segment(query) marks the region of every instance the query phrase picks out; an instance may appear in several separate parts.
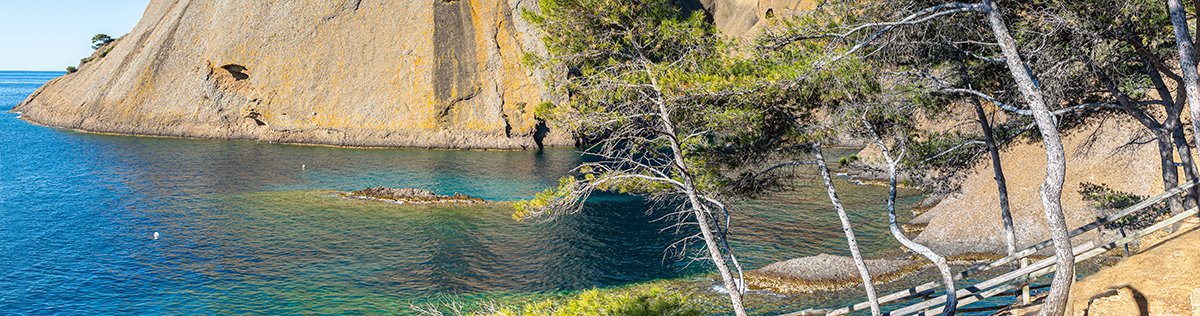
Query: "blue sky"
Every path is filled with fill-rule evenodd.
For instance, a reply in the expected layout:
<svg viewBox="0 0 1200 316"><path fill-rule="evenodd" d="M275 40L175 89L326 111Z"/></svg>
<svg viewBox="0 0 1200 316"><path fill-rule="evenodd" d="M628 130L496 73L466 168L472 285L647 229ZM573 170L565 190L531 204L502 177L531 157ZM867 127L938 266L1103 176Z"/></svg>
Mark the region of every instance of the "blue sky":
<svg viewBox="0 0 1200 316"><path fill-rule="evenodd" d="M76 66L80 59L89 56L92 52L90 40L96 34L105 33L115 38L130 32L141 18L149 0L86 1L82 0L0 0L0 70L63 70L68 66Z"/></svg>

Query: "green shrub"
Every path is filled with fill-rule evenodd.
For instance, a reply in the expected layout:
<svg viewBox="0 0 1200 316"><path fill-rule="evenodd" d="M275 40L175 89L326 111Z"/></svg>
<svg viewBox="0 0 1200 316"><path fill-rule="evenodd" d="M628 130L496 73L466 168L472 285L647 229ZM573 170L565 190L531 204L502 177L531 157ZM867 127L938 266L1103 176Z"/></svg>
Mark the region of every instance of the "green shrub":
<svg viewBox="0 0 1200 316"><path fill-rule="evenodd" d="M851 155L849 156L840 158L839 163L840 167L843 167L852 163L859 160L860 158L856 155Z"/></svg>
<svg viewBox="0 0 1200 316"><path fill-rule="evenodd" d="M685 306L687 298L682 295L665 293L660 287L637 287L617 290L588 290L570 297L547 300L518 307L486 306L486 311L464 312L464 305L460 303L446 305L453 315L504 316L701 316L700 310ZM422 314L435 316L448 314L429 308L416 308Z"/></svg>
<svg viewBox="0 0 1200 316"><path fill-rule="evenodd" d="M1079 193L1084 201L1094 202L1093 206L1100 209L1119 210L1132 206L1146 199L1147 197L1112 189L1102 184L1083 182L1080 186ZM1123 227L1133 229L1140 229L1152 225L1159 210L1165 207L1165 203L1160 202L1106 224L1104 228L1115 229Z"/></svg>
<svg viewBox="0 0 1200 316"><path fill-rule="evenodd" d="M73 73L77 71L77 68L73 66L67 66L66 69L67 73Z"/></svg>

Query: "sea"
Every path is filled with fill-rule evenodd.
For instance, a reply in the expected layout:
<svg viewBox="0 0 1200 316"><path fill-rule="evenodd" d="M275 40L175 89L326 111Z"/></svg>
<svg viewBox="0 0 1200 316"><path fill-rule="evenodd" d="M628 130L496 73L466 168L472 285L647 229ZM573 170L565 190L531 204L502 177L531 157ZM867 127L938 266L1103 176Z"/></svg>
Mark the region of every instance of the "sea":
<svg viewBox="0 0 1200 316"><path fill-rule="evenodd" d="M105 135L35 125L8 111L60 72L0 71L0 314L37 315L283 315L306 314L361 315L415 315L414 306L518 304L569 296L587 289L607 290L655 282L716 303L706 314L726 315L712 265L698 258L698 244L682 247L675 242L695 232L676 229L672 220L662 216L673 208L628 195L600 194L591 197L580 212L563 214L552 220L514 220L511 202L527 199L557 183L583 160L578 147L523 151L471 151L339 148L231 141ZM843 232L819 178L812 172L795 180L795 189L735 204L730 244L747 271L781 260L820 254L849 255ZM840 176L836 183L867 258L894 256L899 246L887 233L884 188L854 184ZM426 189L444 195L460 193L500 202L483 206L415 206L346 199L337 193L377 186ZM749 295L751 312L762 315L849 303L865 298L860 287L793 298L759 292ZM921 191L901 191L900 203L905 210L921 200ZM928 273L907 283L937 280ZM855 150L835 150L830 156L851 155ZM881 286L900 289L908 283Z"/></svg>

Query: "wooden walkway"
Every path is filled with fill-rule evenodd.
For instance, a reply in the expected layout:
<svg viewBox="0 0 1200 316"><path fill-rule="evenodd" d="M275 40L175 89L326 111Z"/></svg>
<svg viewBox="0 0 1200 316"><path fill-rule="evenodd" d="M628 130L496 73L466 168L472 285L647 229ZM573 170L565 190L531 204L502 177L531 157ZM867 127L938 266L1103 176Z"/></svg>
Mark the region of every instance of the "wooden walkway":
<svg viewBox="0 0 1200 316"><path fill-rule="evenodd" d="M1054 272L1057 258L1050 257L1024 267L984 281L956 290L958 301L956 305L960 308L1026 285L1040 276ZM879 297L879 302L881 306L919 299L906 306L884 313L891 316L914 315L931 315L940 314L945 304L945 295L933 296L934 290L943 286L942 281L938 280ZM1141 237L1180 221L1199 212L1196 207L1122 238L1100 245L1089 243L1074 247L1075 263L1094 257L1114 248L1120 247ZM1072 238L1097 228L1155 204L1172 196L1177 195L1200 183L1200 179L1195 179L1180 186L1167 190L1160 194L1117 212L1071 231L1068 236ZM955 275L953 279L957 280L999 267L1009 265L1013 262L1029 256L1054 244L1050 239L1042 242L995 261L971 267ZM870 308L869 302L861 302L853 305L838 308L805 310L784 314L780 316L835 315L841 315Z"/></svg>

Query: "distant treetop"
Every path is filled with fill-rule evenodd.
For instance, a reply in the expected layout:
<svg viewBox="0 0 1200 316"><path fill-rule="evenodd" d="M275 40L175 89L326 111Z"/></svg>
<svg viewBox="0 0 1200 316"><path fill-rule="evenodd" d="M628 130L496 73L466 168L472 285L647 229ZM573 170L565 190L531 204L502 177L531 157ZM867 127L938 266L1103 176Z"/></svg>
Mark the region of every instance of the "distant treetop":
<svg viewBox="0 0 1200 316"><path fill-rule="evenodd" d="M96 34L92 39L92 49L98 49L103 46L108 44L115 40L106 34Z"/></svg>

